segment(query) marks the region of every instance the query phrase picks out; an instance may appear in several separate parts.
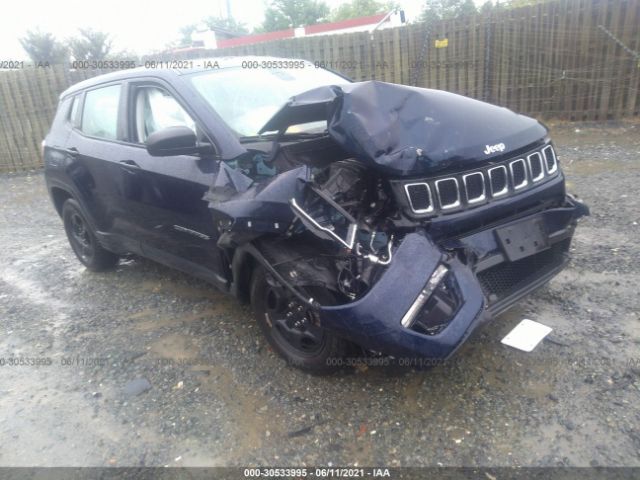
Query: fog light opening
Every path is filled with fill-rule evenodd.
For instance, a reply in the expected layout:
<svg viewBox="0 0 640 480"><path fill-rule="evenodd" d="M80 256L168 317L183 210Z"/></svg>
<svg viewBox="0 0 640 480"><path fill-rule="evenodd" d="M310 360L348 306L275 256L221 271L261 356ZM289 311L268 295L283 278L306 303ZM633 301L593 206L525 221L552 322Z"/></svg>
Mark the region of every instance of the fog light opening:
<svg viewBox="0 0 640 480"><path fill-rule="evenodd" d="M417 314L422 308L444 277L448 271L447 267L441 264L435 270L425 286L421 291L416 299L403 317L401 321L402 326L406 328L411 328Z"/></svg>

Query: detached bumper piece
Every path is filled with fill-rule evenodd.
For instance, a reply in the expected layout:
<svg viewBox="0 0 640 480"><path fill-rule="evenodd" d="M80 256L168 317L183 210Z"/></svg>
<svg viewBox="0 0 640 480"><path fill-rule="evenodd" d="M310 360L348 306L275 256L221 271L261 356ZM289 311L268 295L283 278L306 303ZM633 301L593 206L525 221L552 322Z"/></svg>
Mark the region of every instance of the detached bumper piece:
<svg viewBox="0 0 640 480"><path fill-rule="evenodd" d="M322 307L320 313L322 324L367 348L398 356L445 358L463 341L485 311L484 295L471 269L454 257L450 258L426 237L417 233L411 233L404 238L386 272L364 297L345 305Z"/></svg>
<svg viewBox="0 0 640 480"><path fill-rule="evenodd" d="M384 274L365 296L349 304L320 308L320 315L323 325L340 333L369 349L401 357L447 358L462 344L479 324L504 310L528 293L544 284L565 267L568 261L568 251L577 218L588 213L588 208L568 196L564 206L550 209L449 242L441 247L435 244L425 234L413 233L406 236L396 251L393 260Z"/></svg>

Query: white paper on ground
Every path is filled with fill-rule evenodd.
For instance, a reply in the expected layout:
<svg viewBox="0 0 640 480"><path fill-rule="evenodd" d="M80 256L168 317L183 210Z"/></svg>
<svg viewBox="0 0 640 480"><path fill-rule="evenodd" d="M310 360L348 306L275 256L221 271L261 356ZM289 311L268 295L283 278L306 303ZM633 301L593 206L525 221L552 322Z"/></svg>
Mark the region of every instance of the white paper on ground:
<svg viewBox="0 0 640 480"><path fill-rule="evenodd" d="M539 343L546 336L552 331L552 328L537 322L527 319L523 319L520 323L503 338L501 343L526 352L531 352Z"/></svg>

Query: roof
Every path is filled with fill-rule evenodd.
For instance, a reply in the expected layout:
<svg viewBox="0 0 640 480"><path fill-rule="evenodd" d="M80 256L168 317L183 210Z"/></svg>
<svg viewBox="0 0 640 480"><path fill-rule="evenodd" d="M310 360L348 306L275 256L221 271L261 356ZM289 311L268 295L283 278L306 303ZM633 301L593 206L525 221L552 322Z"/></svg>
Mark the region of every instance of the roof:
<svg viewBox="0 0 640 480"><path fill-rule="evenodd" d="M206 62L216 62L219 69L241 67L243 62L255 60L262 61L284 60L282 57L264 56L228 56L226 57L212 57L192 59L185 59L184 62L194 62L194 67L182 69L160 68L149 68L142 66L132 69L122 70L100 75L84 80L73 85L68 88L60 94L60 98L79 91L99 84L139 77L152 76L165 79L174 78L178 76L191 74L211 70L211 66L207 66ZM285 58L287 60L305 60Z"/></svg>
<svg viewBox="0 0 640 480"><path fill-rule="evenodd" d="M374 15L349 19L335 22L317 24L301 27L304 31L304 35L315 35L337 33L342 30L369 25L376 25L386 17L387 13L383 13ZM272 41L281 39L292 38L296 37L296 29L292 28L283 30L243 36L239 36L234 38L222 39L217 41L217 48L225 48L258 43Z"/></svg>
<svg viewBox="0 0 640 480"><path fill-rule="evenodd" d="M340 30L362 26L369 25L375 25L384 19L387 14L384 13L362 17L348 19L336 22L328 23L323 23L306 26L305 31L306 35L325 33L329 33L335 30Z"/></svg>

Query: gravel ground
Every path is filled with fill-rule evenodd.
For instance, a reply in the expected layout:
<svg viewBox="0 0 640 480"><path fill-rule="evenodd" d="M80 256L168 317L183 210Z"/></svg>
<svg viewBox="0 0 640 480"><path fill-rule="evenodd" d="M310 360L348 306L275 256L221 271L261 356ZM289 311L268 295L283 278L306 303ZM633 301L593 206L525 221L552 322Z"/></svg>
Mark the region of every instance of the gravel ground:
<svg viewBox="0 0 640 480"><path fill-rule="evenodd" d="M46 194L41 174L0 177L0 357L50 358L51 365L0 366L0 466L62 466L145 465L218 466L254 464L277 465L493 466L640 465L640 302L637 291L640 280L640 124L626 123L615 125L555 125L553 129L570 188L589 204L593 214L579 225L571 266L544 288L483 328L460 350L454 362L428 371L373 367L318 378L289 367L268 348L247 308L202 282L140 258L124 260L115 272L97 274L86 271L72 255L59 220ZM499 340L524 317L553 326L551 337L528 354L502 346Z"/></svg>

